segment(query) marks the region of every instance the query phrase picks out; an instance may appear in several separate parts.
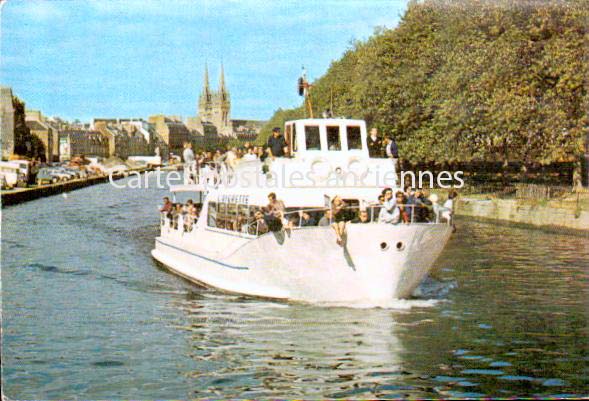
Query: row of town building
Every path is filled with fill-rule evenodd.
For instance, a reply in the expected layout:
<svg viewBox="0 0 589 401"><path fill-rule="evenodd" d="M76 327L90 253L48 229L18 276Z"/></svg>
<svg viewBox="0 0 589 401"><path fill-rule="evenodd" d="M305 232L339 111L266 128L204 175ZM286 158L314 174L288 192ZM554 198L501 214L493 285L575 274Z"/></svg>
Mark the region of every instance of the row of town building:
<svg viewBox="0 0 589 401"><path fill-rule="evenodd" d="M10 88L0 87L1 99L0 116L2 151L2 158L6 159L19 152L33 153L46 161L65 161L79 155L105 157L118 157L124 160L130 156L158 154L165 158L170 154L181 155L184 142L191 142L197 148L207 149L224 146L229 140L254 141L263 126L264 121L244 120L229 120L229 95L225 91L223 80L220 94L208 92L208 79L201 99L201 107L199 115L195 118L190 118L185 122L178 116L152 115L145 120L141 118L95 118L91 123L68 122L56 117L47 117L37 110L21 110L19 115L19 105L24 108L24 104L14 97ZM212 104L207 104L207 97L223 100ZM27 129L18 126L22 119Z"/></svg>

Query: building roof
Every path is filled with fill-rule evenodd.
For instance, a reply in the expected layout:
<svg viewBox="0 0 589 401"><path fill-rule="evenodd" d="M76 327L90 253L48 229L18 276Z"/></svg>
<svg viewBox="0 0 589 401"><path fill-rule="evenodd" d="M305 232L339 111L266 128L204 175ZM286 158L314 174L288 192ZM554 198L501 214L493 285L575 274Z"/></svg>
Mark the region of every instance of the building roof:
<svg viewBox="0 0 589 401"><path fill-rule="evenodd" d="M26 125L30 130L34 130L38 131L43 130L48 130L49 128L45 125L39 122L40 121L31 120L27 121L26 120Z"/></svg>

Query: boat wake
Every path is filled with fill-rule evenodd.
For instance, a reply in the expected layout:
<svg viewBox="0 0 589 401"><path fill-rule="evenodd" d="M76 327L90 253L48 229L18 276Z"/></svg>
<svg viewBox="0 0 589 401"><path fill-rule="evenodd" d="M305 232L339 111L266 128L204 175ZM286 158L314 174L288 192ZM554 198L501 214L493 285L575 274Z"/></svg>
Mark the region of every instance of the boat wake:
<svg viewBox="0 0 589 401"><path fill-rule="evenodd" d="M410 310L414 308L428 308L433 307L444 301L449 292L457 286L456 281L440 281L430 277L427 277L414 291L411 299L397 299L385 300L377 302L339 303L318 303L319 306L332 307L344 307L358 309L380 308L384 309L403 310Z"/></svg>

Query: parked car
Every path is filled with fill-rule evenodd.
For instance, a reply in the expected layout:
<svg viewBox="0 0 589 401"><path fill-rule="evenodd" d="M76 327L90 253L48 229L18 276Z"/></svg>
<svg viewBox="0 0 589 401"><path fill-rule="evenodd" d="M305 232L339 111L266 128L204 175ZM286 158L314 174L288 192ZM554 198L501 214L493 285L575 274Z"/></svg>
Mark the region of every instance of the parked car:
<svg viewBox="0 0 589 401"><path fill-rule="evenodd" d="M37 174L36 181L37 185L42 185L45 183L51 184L53 183L57 183L60 179L61 178L53 173L52 174L51 168L45 167L46 168L41 168Z"/></svg>
<svg viewBox="0 0 589 401"><path fill-rule="evenodd" d="M72 174L65 171L60 168L49 168L49 172L54 176L59 177L57 178L61 181L67 181L73 178L74 177Z"/></svg>
<svg viewBox="0 0 589 401"><path fill-rule="evenodd" d="M72 168L68 167L61 167L60 169L64 172L68 173L72 175L72 178L80 178L80 171L77 169Z"/></svg>

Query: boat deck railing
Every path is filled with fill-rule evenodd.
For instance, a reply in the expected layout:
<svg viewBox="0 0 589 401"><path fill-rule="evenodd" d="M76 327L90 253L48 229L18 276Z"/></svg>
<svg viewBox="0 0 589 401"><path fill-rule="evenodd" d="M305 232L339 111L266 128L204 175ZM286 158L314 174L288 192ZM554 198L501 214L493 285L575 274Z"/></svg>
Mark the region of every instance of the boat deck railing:
<svg viewBox="0 0 589 401"><path fill-rule="evenodd" d="M344 221L348 224L376 224L396 226L422 224L452 224L452 211L436 204L431 206L410 204L398 204L394 207L399 208L399 218L394 221L381 219L380 214L383 206L379 204L374 205L352 206L345 206L340 213L347 214L341 218L335 219L332 215L329 221L320 224L320 215L324 216L326 212L332 210L328 208L303 208L293 209L289 208L284 212L262 221L254 217L256 212L262 212L262 207L250 206L247 218L239 215L234 221L225 221L221 223L217 220L218 226L207 225L207 229L229 233L237 236L250 238L256 237L269 231L278 231L284 229L302 229L320 226L330 226L337 221ZM162 233L176 233L183 235L192 231L196 225L196 220L191 224L185 224L185 215L180 215L171 217L166 213L161 213L160 222L162 229ZM307 224L303 218L304 213L317 217L312 224ZM363 222L359 219L359 214L364 211L368 212L368 220ZM269 222L273 218L276 225L269 228Z"/></svg>
<svg viewBox="0 0 589 401"><path fill-rule="evenodd" d="M344 217L345 221L350 222L355 219L359 219L360 212L365 211L368 213L368 222L355 222L359 224L389 224L396 225L400 224L433 223L437 224L442 223L447 224L451 224L452 214L450 209L437 205L431 205L429 206L417 204L396 204L395 207L399 208L399 217L398 221L384 221L380 219L380 213L384 206L380 204L371 204L361 206L357 205L353 206L347 206L341 209L349 216ZM296 210L290 210L283 213L284 221L296 223L293 227L298 228L305 227L302 217L303 213L324 213L334 209L326 208L301 208ZM416 217L416 212L427 208L427 217L424 218ZM335 220L332 215L328 224L333 224ZM406 218L402 217L404 213Z"/></svg>

